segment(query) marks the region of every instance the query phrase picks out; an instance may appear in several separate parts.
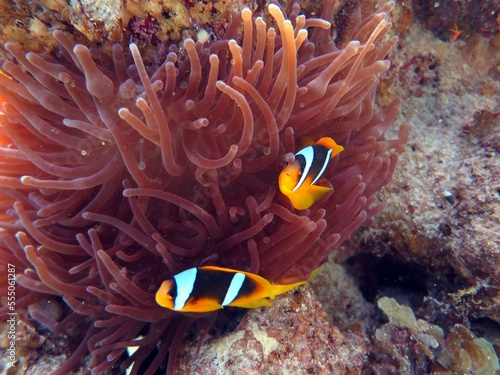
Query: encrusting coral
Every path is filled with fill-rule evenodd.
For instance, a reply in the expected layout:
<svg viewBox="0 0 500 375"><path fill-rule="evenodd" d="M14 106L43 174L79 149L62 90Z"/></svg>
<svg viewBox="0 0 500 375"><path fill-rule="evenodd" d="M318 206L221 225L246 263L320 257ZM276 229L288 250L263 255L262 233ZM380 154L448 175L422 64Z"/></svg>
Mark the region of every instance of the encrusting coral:
<svg viewBox="0 0 500 375"><path fill-rule="evenodd" d="M60 319L54 319L46 308L30 308L31 317L57 334L82 335L69 360L53 374L64 374L90 352L89 370L97 374L117 364L125 368L133 364L131 373L153 373L168 360L167 373L173 373L177 346L192 322L209 325L215 315L185 315L163 309L155 303L154 294L163 280L187 268L210 264L250 271L278 283L305 280L340 244L384 206L374 204L374 193L389 181L406 140L407 127L402 125L398 139L386 140L383 134L399 113L397 102L379 110L373 104L379 76L390 64L384 59L397 38L384 38L391 25L386 19L395 3L388 2L353 29L353 40L340 50L331 40L330 31L335 1L325 1L321 20L299 15L299 5L292 6L287 18L276 3L267 7L278 28L270 27L247 8L230 25L225 39L206 45L187 38L180 51L172 46L162 66L144 66L138 46L131 44L128 51L115 44L111 57L72 42L71 37L57 30L53 35L61 45L57 57L26 53L20 46L7 42L4 47L13 58L5 62L0 80L0 95L5 99L0 118L0 192L1 196L0 267L15 265L17 277L17 309L26 307L56 295L69 307ZM315 139L329 135L346 150L330 164L321 183L333 187L333 192L306 211L294 211L288 200L277 192L276 179L285 161L290 161L305 136ZM122 360L127 346L138 346L137 352ZM6 296L6 280L1 280L1 295ZM237 35L237 26L243 22L243 34Z"/></svg>
<svg viewBox="0 0 500 375"><path fill-rule="evenodd" d="M468 329L460 324L456 324L448 335L431 367L431 371L435 374L452 374L456 373L465 374L474 374L493 375L497 374L500 369L499 361L492 344L482 337L477 337Z"/></svg>
<svg viewBox="0 0 500 375"><path fill-rule="evenodd" d="M377 359L374 368L377 373L388 372L427 374L471 374L494 375L500 370L499 361L493 345L484 338L478 338L471 331L461 324L455 324L446 336L442 328L436 325L430 324L424 320L416 318L411 308L400 304L393 298L383 297L377 301L378 306L387 316L390 321L377 328L374 336L376 341L375 346L376 350L372 355Z"/></svg>

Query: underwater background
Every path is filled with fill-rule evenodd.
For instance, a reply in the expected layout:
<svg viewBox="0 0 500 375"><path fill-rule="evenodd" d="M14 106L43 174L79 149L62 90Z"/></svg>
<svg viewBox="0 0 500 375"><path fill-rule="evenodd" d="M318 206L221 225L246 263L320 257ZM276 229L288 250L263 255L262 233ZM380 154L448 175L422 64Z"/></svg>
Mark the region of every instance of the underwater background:
<svg viewBox="0 0 500 375"><path fill-rule="evenodd" d="M153 324L126 325L118 318L104 335L92 342L85 307L50 290L51 282L33 294L19 294L15 333L15 367L10 367L9 353L11 326L3 315L0 336L1 374L41 374L63 368L62 373L69 373L68 357L74 374L87 373L86 366L100 366L106 374L130 373L133 351L125 349L135 337L150 337L140 366L131 371L140 374L307 374L500 374L500 19L499 1L396 1L393 8L375 0L301 1L298 13L291 2L280 2L285 14L304 14L309 18L319 17L327 3L333 16L331 38L343 49L362 22L383 6L392 27L377 48L393 43L387 50L388 69L378 72L372 83L378 122L390 121L374 137L381 146L370 146L386 169L384 178L364 181L375 185L361 205L343 224L339 215L327 215L338 207L332 202L309 214L317 225L326 225L324 239L309 232L289 243L290 255L306 249L291 265L278 256L267 259L265 243L291 220L277 206L290 208L270 187L273 183L269 174L257 170L255 181L245 180L233 196L230 226L245 216L238 204L248 211L271 212L282 221L272 222L266 214L248 220L264 234L253 234L240 241L228 235L246 255L225 256L224 240L214 245L219 259L201 249L194 259L257 269L273 281L303 278L329 255L323 270L311 283L274 300L272 307L247 311L225 310L217 317L198 319L172 317L144 298L145 309L140 303L140 290L121 290L120 271L104 255L95 256L97 266L111 286L104 293L122 295L140 312L122 309L127 304L118 298L113 313L141 318ZM72 45L78 42L92 49L92 57L109 70L115 42L128 51L128 43L135 42L147 67L162 64L173 43L186 56L185 39L191 38L213 44L223 39L234 16L246 6L270 25L274 22L264 1L69 1L1 2L0 6L0 40L21 47L3 47L0 52L3 71L0 95L7 103L14 86L8 80L24 53L31 51L41 56L56 56L48 62L71 61L69 52L56 52L66 39L51 32L62 29ZM22 249L44 242L26 222L35 221L35 208L27 214L17 202L28 205L29 198L43 206L46 202L31 191L27 193L8 179L17 173L7 152L2 152L0 179L2 202L0 243L2 306L7 306L8 262L22 257ZM113 237L111 208L90 217L89 236L67 244L70 258L81 256L70 252L78 244L87 251L98 250L98 241L128 247L141 236ZM185 267L183 251L197 241L187 235L173 244L178 250L165 277ZM37 280L40 264L25 273L20 266L43 257L31 255L20 262L16 272L26 275L23 285L37 288L26 279ZM341 164L328 176L342 184L342 173L358 162L354 146L349 163ZM71 358L83 340L96 353L93 360L84 352ZM46 263L78 265L78 260L47 256ZM179 223L164 223L155 217L167 232L183 232ZM238 195L258 190L252 203L238 202ZM130 213L117 210L112 214L134 226ZM279 153L290 152L290 136L285 136ZM210 190L216 176L200 173ZM168 351L175 347L176 365L168 365ZM301 123L294 136L308 135L308 128ZM132 262L137 253L124 253L120 259ZM19 162L26 176L36 169ZM162 168L160 162L148 171L148 178ZM2 130L0 137L3 150L9 133ZM382 206L370 208L372 194ZM102 347L112 342L114 351L98 351ZM279 163L269 161L271 171L279 170ZM30 235L15 235L25 225ZM54 275L67 281L54 264ZM111 314L109 310L94 312L97 317ZM182 223L190 222L189 215L182 211ZM234 34L242 33L241 21L234 28ZM176 189L176 195L189 188L184 185ZM64 232L49 232L59 239ZM228 178L241 178L231 170ZM122 342L112 336L121 331ZM126 278L138 270L121 273ZM175 164L166 166L175 174ZM329 250L320 250L325 240ZM165 332L176 332L168 340ZM147 154L143 148L136 155Z"/></svg>

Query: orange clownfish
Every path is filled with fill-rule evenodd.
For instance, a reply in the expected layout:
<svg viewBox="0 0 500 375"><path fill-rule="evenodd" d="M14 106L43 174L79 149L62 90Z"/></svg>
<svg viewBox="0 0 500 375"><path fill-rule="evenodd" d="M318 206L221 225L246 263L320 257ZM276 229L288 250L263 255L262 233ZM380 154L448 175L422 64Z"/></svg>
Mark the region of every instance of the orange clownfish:
<svg viewBox="0 0 500 375"><path fill-rule="evenodd" d="M271 306L269 299L273 299L278 295L286 292L298 286L306 284L308 280L286 285L275 285L257 274L226 268L214 266L203 266L186 270L163 282L156 294L156 302L161 306L178 312L208 312L217 310L227 306L232 306L244 308L257 308L265 306Z"/></svg>
<svg viewBox="0 0 500 375"><path fill-rule="evenodd" d="M280 191L289 198L294 208L301 210L305 210L311 206L325 194L333 189L327 187L314 185L322 176L326 169L331 158L340 153L344 148L336 143L332 138L325 137L320 139L315 143L307 146L295 154L295 161L284 168L281 172L278 179L278 183Z"/></svg>

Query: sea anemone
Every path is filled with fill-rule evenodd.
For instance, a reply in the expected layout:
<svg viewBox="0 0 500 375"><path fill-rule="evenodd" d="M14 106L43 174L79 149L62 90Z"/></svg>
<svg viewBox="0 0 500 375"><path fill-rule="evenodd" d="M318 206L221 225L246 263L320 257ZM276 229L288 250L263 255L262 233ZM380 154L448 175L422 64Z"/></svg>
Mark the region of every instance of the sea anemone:
<svg viewBox="0 0 500 375"><path fill-rule="evenodd" d="M117 364L125 368L133 364L131 373L153 373L168 362L167 373L173 373L177 346L192 322L213 322L214 315L185 315L161 309L153 296L163 280L185 269L207 263L254 272L277 283L305 280L344 240L384 206L375 203L374 193L389 181L406 140L407 127L402 126L397 140L386 140L383 134L399 113L397 102L378 110L374 103L379 74L389 69L385 58L397 38L384 38L391 25L387 19L394 2L387 3L352 29L352 40L341 49L333 43L330 31L335 1L326 0L321 19L299 16L299 5L292 6L287 20L278 4L268 6L276 29L245 8L229 27L225 38L207 45L187 38L179 50L172 46L162 66L146 66L135 43L126 50L115 44L111 57L72 42L71 36L57 30L53 34L61 46L56 56L27 53L17 44L6 43L4 47L11 57L0 76L0 95L5 98L0 117L0 205L0 268L15 265L17 277L16 308L30 307L31 317L57 334L80 335L80 344L56 374L64 374L90 352L89 370L97 374ZM305 138L331 137L345 149L330 165L321 183L333 187L333 191L307 210L297 212L277 190L277 175ZM61 318L54 318L42 302L55 297L67 305ZM7 294L7 280L0 279L2 297ZM128 346L137 346L135 353L124 359ZM3 314L9 310L4 301Z"/></svg>

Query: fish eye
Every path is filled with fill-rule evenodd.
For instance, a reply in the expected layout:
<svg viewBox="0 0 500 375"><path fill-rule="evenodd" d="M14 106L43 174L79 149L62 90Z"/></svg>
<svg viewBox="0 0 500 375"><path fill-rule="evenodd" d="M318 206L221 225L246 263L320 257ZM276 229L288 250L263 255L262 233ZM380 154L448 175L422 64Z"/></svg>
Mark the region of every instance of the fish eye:
<svg viewBox="0 0 500 375"><path fill-rule="evenodd" d="M172 300L176 298L176 294L177 294L175 290L171 289L173 290L169 290L167 293L167 294Z"/></svg>

